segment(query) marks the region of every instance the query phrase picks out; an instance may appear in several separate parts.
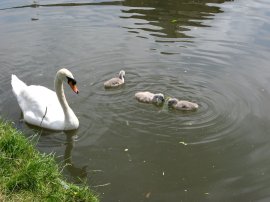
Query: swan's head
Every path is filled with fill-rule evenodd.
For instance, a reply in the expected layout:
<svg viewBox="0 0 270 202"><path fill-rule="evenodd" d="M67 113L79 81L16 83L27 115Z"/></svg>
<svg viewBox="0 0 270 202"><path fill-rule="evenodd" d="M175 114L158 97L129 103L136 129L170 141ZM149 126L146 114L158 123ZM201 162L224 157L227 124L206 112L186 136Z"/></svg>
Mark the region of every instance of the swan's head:
<svg viewBox="0 0 270 202"><path fill-rule="evenodd" d="M119 78L121 79L125 77L125 71L123 70L122 69L119 73Z"/></svg>
<svg viewBox="0 0 270 202"><path fill-rule="evenodd" d="M168 106L170 107L176 104L177 104L178 100L175 98L170 98L168 101Z"/></svg>
<svg viewBox="0 0 270 202"><path fill-rule="evenodd" d="M68 69L62 68L64 69L60 69L57 73L56 75L57 79L61 80L62 81L66 81L74 92L78 94L79 92L78 87L77 89L76 83L77 83L72 74Z"/></svg>
<svg viewBox="0 0 270 202"><path fill-rule="evenodd" d="M162 93L158 93L154 95L153 100L152 98L153 103L158 104L162 104L164 101L164 95Z"/></svg>

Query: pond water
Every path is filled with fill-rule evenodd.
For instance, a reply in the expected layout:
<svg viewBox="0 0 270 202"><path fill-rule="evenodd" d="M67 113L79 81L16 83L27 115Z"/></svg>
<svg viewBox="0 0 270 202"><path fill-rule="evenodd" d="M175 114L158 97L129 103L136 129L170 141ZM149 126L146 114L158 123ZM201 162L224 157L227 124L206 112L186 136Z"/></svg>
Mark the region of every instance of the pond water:
<svg viewBox="0 0 270 202"><path fill-rule="evenodd" d="M38 134L37 147L41 152L54 153L61 164L69 163L64 170L65 176L71 181L79 183L78 178L86 182L101 195L101 201L242 201L270 201L270 195L270 68L270 5L268 0L238 0L234 1L214 0L170 0L80 1L55 0L31 1L13 1L3 0L0 4L0 85L0 113L3 118L13 121L17 127L29 136ZM24 123L21 112L11 89L10 80L11 74L15 74L28 84L40 84L52 89L55 73L61 66L70 69L78 83L80 94L76 95L66 86L65 90L67 99L80 121L80 129L70 132L55 132L33 127ZM162 92L167 96L195 101L200 105L197 111L186 113L169 110L165 105L161 107L139 103L133 98L136 91ZM123 68L126 72L126 83L124 87L113 90L105 90L102 85L104 81L116 75Z"/></svg>

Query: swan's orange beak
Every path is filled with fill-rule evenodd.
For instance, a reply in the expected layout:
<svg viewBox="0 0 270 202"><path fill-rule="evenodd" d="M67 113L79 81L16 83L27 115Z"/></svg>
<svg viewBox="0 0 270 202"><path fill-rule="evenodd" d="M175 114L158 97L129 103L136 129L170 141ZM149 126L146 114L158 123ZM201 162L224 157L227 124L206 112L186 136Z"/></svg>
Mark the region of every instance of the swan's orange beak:
<svg viewBox="0 0 270 202"><path fill-rule="evenodd" d="M73 85L71 81L69 82L68 83L73 91L77 94L79 93L79 91L76 85Z"/></svg>

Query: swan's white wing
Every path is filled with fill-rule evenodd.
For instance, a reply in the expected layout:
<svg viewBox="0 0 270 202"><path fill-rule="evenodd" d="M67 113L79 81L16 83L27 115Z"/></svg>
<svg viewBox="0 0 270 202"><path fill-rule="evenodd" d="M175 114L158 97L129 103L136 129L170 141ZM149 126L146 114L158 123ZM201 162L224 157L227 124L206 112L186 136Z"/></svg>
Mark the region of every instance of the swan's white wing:
<svg viewBox="0 0 270 202"><path fill-rule="evenodd" d="M23 112L25 121L31 124L44 127L46 128L57 129L61 130L64 126L64 114L55 92L47 88L40 86L31 85L24 88L17 97L18 102Z"/></svg>

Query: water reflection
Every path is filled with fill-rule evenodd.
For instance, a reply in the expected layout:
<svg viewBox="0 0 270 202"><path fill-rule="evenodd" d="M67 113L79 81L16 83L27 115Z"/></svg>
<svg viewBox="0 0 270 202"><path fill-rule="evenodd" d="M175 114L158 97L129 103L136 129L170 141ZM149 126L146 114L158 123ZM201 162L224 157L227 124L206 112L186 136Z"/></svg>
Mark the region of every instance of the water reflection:
<svg viewBox="0 0 270 202"><path fill-rule="evenodd" d="M137 19L132 26L126 27L131 32L137 33L139 37L143 37L147 38L147 36L143 36L142 31L147 33L152 36L157 37L171 39L173 42L179 38L190 38L186 31L189 31L191 26L194 27L203 27L208 26L203 23L203 20L211 19L214 14L222 12L222 11L219 7L212 5L211 6L207 3L224 3L226 0L207 0L204 1L178 0L161 1L151 0L146 1L142 0L125 0L122 4L126 7L121 11L127 15L122 16L122 18L133 19Z"/></svg>
<svg viewBox="0 0 270 202"><path fill-rule="evenodd" d="M34 1L30 4L18 6L0 8L0 10L27 8L52 7L65 7L98 6L124 6L120 9L124 15L120 15L120 18L133 20L132 25L122 26L130 31L129 32L137 34L138 37L144 38L148 38L149 36L156 37L156 41L161 42L165 39L168 39L164 42L174 42L178 39L187 38L193 37L186 33L192 28L189 27L205 27L209 26L202 21L212 19L213 15L219 13L223 12L219 7L211 3L223 3L226 1L233 1L231 0L204 0L200 1L188 0L176 0L162 1L150 0L146 1L142 0L127 0L123 1L108 1L86 2L70 2L70 1L58 3L47 1L40 2L38 1ZM33 16L32 21L38 20L39 19Z"/></svg>
<svg viewBox="0 0 270 202"><path fill-rule="evenodd" d="M0 10L18 9L21 8L30 8L47 7L68 7L85 6L90 6L101 5L99 6L106 5L121 5L121 1L114 1L96 2L85 2L87 3L81 2L70 2L64 3L66 2L61 3L57 3L53 2L51 3L47 1L47 3L44 2L40 3L37 1L33 1L32 4L28 4L19 6L8 7L0 8Z"/></svg>
<svg viewBox="0 0 270 202"><path fill-rule="evenodd" d="M76 131L68 131L70 132L65 132L66 136L66 143L65 141L66 148L64 154L64 164L66 165L65 167L66 169L73 178L73 180L79 183L83 179L87 179L87 165L82 166L80 167L75 164L72 159L72 150L73 150L76 138Z"/></svg>
<svg viewBox="0 0 270 202"><path fill-rule="evenodd" d="M76 164L73 159L73 155L72 155L75 144L78 140L78 135L77 137L78 130L67 131L57 132L49 130L41 129L37 127L28 125L28 129L26 128L24 129L29 130L34 130L39 137L38 144L38 148L43 152L50 153L53 152L57 158L56 159L62 163L64 167L64 172L67 172L69 177L73 182L80 183L83 181L81 180L86 180L88 175L87 170L88 165L81 165L83 166L76 165Z"/></svg>

